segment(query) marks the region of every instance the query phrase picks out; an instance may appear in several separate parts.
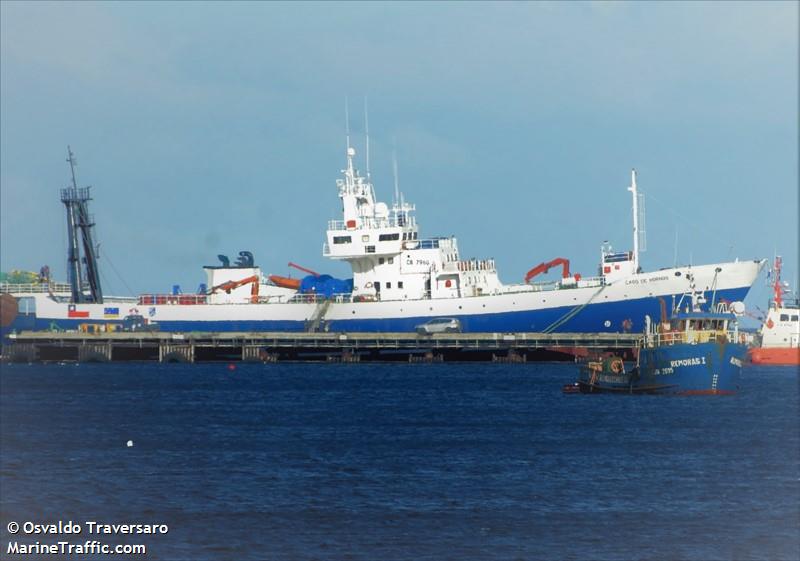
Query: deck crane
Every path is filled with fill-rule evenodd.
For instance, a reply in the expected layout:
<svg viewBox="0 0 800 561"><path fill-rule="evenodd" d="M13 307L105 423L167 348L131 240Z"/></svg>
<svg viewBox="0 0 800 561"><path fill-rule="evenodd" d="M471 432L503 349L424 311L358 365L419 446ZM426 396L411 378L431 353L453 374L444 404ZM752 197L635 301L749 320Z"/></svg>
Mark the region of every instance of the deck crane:
<svg viewBox="0 0 800 561"><path fill-rule="evenodd" d="M259 286L260 280L258 276L254 275L237 281L227 281L211 288L211 294L221 291L225 291L228 295L233 290L247 284L252 284L250 302L253 303L257 303L259 295Z"/></svg>
<svg viewBox="0 0 800 561"><path fill-rule="evenodd" d="M569 265L570 263L568 259L562 258L559 257L548 262L544 262L529 270L525 277L524 282L528 283L536 276L547 272L553 267L560 265L562 266L562 278L566 279L570 277Z"/></svg>

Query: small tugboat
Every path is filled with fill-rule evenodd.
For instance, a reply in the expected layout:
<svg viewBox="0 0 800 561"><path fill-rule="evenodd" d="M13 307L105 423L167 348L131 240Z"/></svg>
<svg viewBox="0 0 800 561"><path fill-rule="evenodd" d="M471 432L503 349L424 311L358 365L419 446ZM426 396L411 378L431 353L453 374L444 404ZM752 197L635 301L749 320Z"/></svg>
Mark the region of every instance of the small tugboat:
<svg viewBox="0 0 800 561"><path fill-rule="evenodd" d="M702 293L691 291L691 303L682 308L684 295L670 318L666 319L666 306L662 299L662 320L657 324L652 324L647 317L647 327L639 349L637 365L628 371L620 357L608 357L589 362L582 368L578 383L582 393L664 393L688 395L705 394L731 394L737 391L741 368L748 348L740 340L735 317L745 311L742 303L712 303L708 312L703 310L704 299Z"/></svg>

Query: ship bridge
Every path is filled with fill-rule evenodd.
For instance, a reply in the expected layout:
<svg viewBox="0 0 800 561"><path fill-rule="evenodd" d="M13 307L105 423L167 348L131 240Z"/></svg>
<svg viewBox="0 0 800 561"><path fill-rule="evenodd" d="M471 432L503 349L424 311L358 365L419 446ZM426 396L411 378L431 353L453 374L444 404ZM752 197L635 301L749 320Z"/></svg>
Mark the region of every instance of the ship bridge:
<svg viewBox="0 0 800 561"><path fill-rule="evenodd" d="M374 188L368 175L363 177L353 165L355 150L347 146L347 167L342 171L344 178L337 180L338 194L342 202L343 219L329 221L322 256L349 262L353 273L353 298L357 300L401 300L435 298L450 298L493 293L501 289L493 259L461 261L456 237L420 238L418 225L414 216L415 206L406 202L398 191L392 206L376 200Z"/></svg>

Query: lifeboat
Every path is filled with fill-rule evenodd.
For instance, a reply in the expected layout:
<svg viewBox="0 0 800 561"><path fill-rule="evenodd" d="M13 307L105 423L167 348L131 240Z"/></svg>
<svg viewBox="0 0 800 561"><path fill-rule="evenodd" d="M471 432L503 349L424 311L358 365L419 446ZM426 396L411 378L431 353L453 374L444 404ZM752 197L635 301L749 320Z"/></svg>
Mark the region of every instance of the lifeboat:
<svg viewBox="0 0 800 561"><path fill-rule="evenodd" d="M300 289L301 279L292 278L275 275L269 275L268 279L277 286L296 290Z"/></svg>

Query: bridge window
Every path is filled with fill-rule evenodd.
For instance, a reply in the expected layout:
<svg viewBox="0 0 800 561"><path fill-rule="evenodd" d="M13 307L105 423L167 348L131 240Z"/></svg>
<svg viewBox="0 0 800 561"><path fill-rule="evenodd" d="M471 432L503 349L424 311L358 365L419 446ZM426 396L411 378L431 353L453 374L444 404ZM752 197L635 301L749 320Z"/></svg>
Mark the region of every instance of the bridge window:
<svg viewBox="0 0 800 561"><path fill-rule="evenodd" d="M403 281L398 281L398 283L397 284L399 289L402 289L403 287Z"/></svg>
<svg viewBox="0 0 800 561"><path fill-rule="evenodd" d="M368 253L375 253L375 246L373 245L367 245L369 246L365 246L365 252Z"/></svg>
<svg viewBox="0 0 800 561"><path fill-rule="evenodd" d="M387 264L393 264L393 257L389 257L387 262L389 263Z"/></svg>
<svg viewBox="0 0 800 561"><path fill-rule="evenodd" d="M606 263L611 263L622 262L630 260L631 256L628 252L623 252L625 253L606 254L603 261Z"/></svg>
<svg viewBox="0 0 800 561"><path fill-rule="evenodd" d="M351 236L334 236L333 239L333 243L336 244L346 244L351 243L352 239L351 240Z"/></svg>
<svg viewBox="0 0 800 561"><path fill-rule="evenodd" d="M380 234L379 237L379 241L388 241L399 240L399 233L392 233L390 234Z"/></svg>
<svg viewBox="0 0 800 561"><path fill-rule="evenodd" d="M386 281L388 282L386 282L386 287L387 289L391 289L392 285L391 287L391 282Z"/></svg>
<svg viewBox="0 0 800 561"><path fill-rule="evenodd" d="M789 314L781 314L780 317L780 321L789 321Z"/></svg>
<svg viewBox="0 0 800 561"><path fill-rule="evenodd" d="M379 265L384 264L385 260L383 257L380 257L379 260Z"/></svg>

